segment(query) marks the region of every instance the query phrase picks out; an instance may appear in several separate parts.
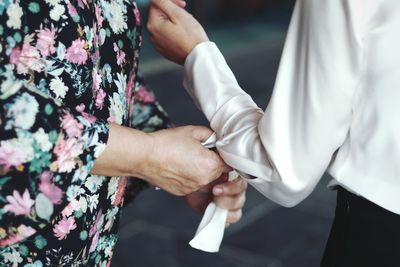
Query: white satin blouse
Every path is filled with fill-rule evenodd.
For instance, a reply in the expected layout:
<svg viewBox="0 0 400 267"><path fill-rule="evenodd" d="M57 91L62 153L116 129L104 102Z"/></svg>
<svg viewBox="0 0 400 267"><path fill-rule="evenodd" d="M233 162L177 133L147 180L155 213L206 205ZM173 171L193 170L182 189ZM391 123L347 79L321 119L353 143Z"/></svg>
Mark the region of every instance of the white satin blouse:
<svg viewBox="0 0 400 267"><path fill-rule="evenodd" d="M224 160L247 178L249 183L270 199L284 206L294 206L310 194L326 170L333 176L336 182L392 212L400 214L400 0L298 0L292 17L272 97L265 112L258 108L249 95L241 89L224 58L214 43L208 42L200 44L189 55L185 63L184 86L207 117L218 137L217 148Z"/></svg>

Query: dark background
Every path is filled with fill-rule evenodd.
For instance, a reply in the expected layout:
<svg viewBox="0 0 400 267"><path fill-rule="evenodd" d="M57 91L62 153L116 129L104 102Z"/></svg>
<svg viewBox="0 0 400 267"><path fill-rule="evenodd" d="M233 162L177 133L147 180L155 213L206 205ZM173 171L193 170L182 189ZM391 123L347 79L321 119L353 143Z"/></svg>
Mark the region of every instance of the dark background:
<svg viewBox="0 0 400 267"><path fill-rule="evenodd" d="M203 253L190 248L188 244L200 222L201 216L190 209L181 198L172 196L164 192L147 189L124 211L120 231L120 238L115 252L112 267L204 267L311 267L318 266L329 231L333 215L335 194L326 188L329 177L325 176L311 196L299 205L291 209L282 208L263 197L252 188L249 188L243 218L239 223L230 227L226 232L220 253L216 254ZM262 108L266 107L273 87L284 40L293 6L293 0L199 0L188 2L188 8L205 26L211 40L217 43L235 74L243 89L247 91ZM142 51L141 68L148 83L176 125L197 124L208 125L201 113L196 109L182 87L182 68L161 58L154 50L148 40L146 32ZM143 20L147 19L147 1L137 1L142 7Z"/></svg>

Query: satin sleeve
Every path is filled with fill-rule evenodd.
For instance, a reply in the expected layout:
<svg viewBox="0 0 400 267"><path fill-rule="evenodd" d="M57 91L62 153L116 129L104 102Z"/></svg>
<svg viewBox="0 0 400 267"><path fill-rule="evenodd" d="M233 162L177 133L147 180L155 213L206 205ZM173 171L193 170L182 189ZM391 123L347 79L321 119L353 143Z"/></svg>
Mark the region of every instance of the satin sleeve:
<svg viewBox="0 0 400 267"><path fill-rule="evenodd" d="M210 42L199 44L188 56L185 63L184 86L197 105L205 114L218 137L217 148L221 156L230 166L239 171L248 182L268 198L284 206L294 206L310 194L331 162L335 152L341 145L349 133L352 117L352 102L357 90L362 71L362 17L353 5L358 1L334 0L301 0L296 3L289 28L272 97L265 111L261 110L247 93L241 88L216 45Z"/></svg>

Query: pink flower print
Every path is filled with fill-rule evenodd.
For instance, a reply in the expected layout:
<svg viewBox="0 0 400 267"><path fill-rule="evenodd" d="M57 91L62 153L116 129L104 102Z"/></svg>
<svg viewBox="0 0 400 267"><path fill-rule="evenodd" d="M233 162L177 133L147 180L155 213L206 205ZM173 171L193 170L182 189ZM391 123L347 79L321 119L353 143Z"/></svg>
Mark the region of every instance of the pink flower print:
<svg viewBox="0 0 400 267"><path fill-rule="evenodd" d="M126 89L125 95L126 99L131 99L132 90L134 85L134 81L135 75L131 72L129 76L127 84Z"/></svg>
<svg viewBox="0 0 400 267"><path fill-rule="evenodd" d="M94 65L95 65L98 60L99 60L100 56L99 50L97 50L91 54L91 59ZM96 45L97 41L97 35L95 35L94 38L94 42Z"/></svg>
<svg viewBox="0 0 400 267"><path fill-rule="evenodd" d="M93 223L89 232L89 237L92 237L98 230L98 229L97 225L102 217L103 211L104 210L100 209L96 217L96 219ZM99 226L102 227L102 226L103 225Z"/></svg>
<svg viewBox="0 0 400 267"><path fill-rule="evenodd" d="M118 46L114 41L113 46L113 48L117 55L117 64L120 66L122 66L123 63L125 63L125 58L126 54L122 51L121 51Z"/></svg>
<svg viewBox="0 0 400 267"><path fill-rule="evenodd" d="M133 9L133 11L135 18L136 25L141 25L141 17L139 9L135 6Z"/></svg>
<svg viewBox="0 0 400 267"><path fill-rule="evenodd" d="M60 240L66 239L66 237L70 232L72 230L76 229L75 219L73 217L69 217L68 219L64 217L61 221L60 221L54 226L53 231L56 237Z"/></svg>
<svg viewBox="0 0 400 267"><path fill-rule="evenodd" d="M139 99L143 102L146 103L150 103L155 101L155 99L153 95L143 87L140 87L136 94Z"/></svg>
<svg viewBox="0 0 400 267"><path fill-rule="evenodd" d="M75 110L76 108L76 112L77 111L81 113L83 113L85 109L85 106L82 102L80 105L76 106Z"/></svg>
<svg viewBox="0 0 400 267"><path fill-rule="evenodd" d="M84 48L85 44L84 40L78 39L77 39L73 41L71 46L67 49L65 56L66 59L73 63L78 64L83 64L87 61L88 57L88 53L87 52Z"/></svg>
<svg viewBox="0 0 400 267"><path fill-rule="evenodd" d="M40 72L44 69L45 65L43 61L40 60L40 55L37 49L29 44L30 43L24 43L21 50L18 48L13 48L11 52L10 59L10 63L12 64L16 64L17 66L17 72L20 74L26 74L31 70L35 71Z"/></svg>
<svg viewBox="0 0 400 267"><path fill-rule="evenodd" d="M17 64L21 55L21 49L19 47L15 47L11 50L10 59L10 63L13 64Z"/></svg>
<svg viewBox="0 0 400 267"><path fill-rule="evenodd" d="M83 125L76 120L70 113L66 113L63 117L62 119L61 126L66 132L69 137L80 137L82 133Z"/></svg>
<svg viewBox="0 0 400 267"><path fill-rule="evenodd" d="M101 74L98 73L96 69L93 69L91 74L92 78L92 88L93 96L100 88L101 78Z"/></svg>
<svg viewBox="0 0 400 267"><path fill-rule="evenodd" d="M68 11L71 17L75 17L78 16L78 13L75 7L70 3L67 4Z"/></svg>
<svg viewBox="0 0 400 267"><path fill-rule="evenodd" d="M96 102L95 104L98 109L102 110L104 107L104 101L106 94L104 91L105 90L100 89L97 94L96 98Z"/></svg>
<svg viewBox="0 0 400 267"><path fill-rule="evenodd" d="M107 231L108 230L109 230L112 225L112 224L114 221L115 220L111 219L107 221L103 229Z"/></svg>
<svg viewBox="0 0 400 267"><path fill-rule="evenodd" d="M0 166L3 166L7 169L13 166L17 166L26 162L26 152L20 148L17 148L12 142L6 141L1 141L0 144Z"/></svg>
<svg viewBox="0 0 400 267"><path fill-rule="evenodd" d="M107 120L108 123L115 123L115 121L116 121L114 116L112 115L110 115Z"/></svg>
<svg viewBox="0 0 400 267"><path fill-rule="evenodd" d="M10 195L6 197L6 200L10 203L6 205L5 205L3 209L4 211L13 213L16 215L28 215L30 212L32 207L35 202L30 198L30 194L27 188L25 190L22 196L21 195L18 191L14 190L13 192L13 196Z"/></svg>
<svg viewBox="0 0 400 267"><path fill-rule="evenodd" d="M58 167L60 172L68 172L68 173L72 171L76 164L76 159L83 151L82 145L78 144L76 139L74 138L70 138L66 140L63 139L62 135L60 135L60 137L58 141L54 150L54 152L57 156L57 161Z"/></svg>
<svg viewBox="0 0 400 267"><path fill-rule="evenodd" d="M124 196L125 191L127 184L127 178L125 177L120 177L118 184L117 192L115 198L113 205L116 206L120 205Z"/></svg>
<svg viewBox="0 0 400 267"><path fill-rule="evenodd" d="M114 41L113 45L113 49L116 53L119 49L119 47L118 46Z"/></svg>
<svg viewBox="0 0 400 267"><path fill-rule="evenodd" d="M96 232L92 240L92 241L89 252L93 252L96 248L98 244L99 238L99 232Z"/></svg>
<svg viewBox="0 0 400 267"><path fill-rule="evenodd" d="M82 116L91 123L95 122L96 121L96 117L92 115L85 112L84 113L85 107L85 106L83 103L79 105L74 108L80 113L81 113Z"/></svg>
<svg viewBox="0 0 400 267"><path fill-rule="evenodd" d="M80 8L84 9L85 8L85 4L87 8L88 6L87 0L78 0L78 4L80 7Z"/></svg>
<svg viewBox="0 0 400 267"><path fill-rule="evenodd" d="M38 37L36 47L44 57L46 57L52 54L56 51L55 45L56 33L56 29L51 29L51 30L47 28L39 30L37 37Z"/></svg>
<svg viewBox="0 0 400 267"><path fill-rule="evenodd" d="M54 204L60 204L63 196L63 191L58 187L51 181L52 177L52 173L47 171L46 171L41 174L40 180L41 180L39 187L39 190Z"/></svg>
<svg viewBox="0 0 400 267"><path fill-rule="evenodd" d="M0 247L6 246L9 245L14 244L21 241L26 238L36 233L36 230L29 226L23 225L23 224L17 227L17 233L7 236L7 238L2 240L0 240Z"/></svg>
<svg viewBox="0 0 400 267"><path fill-rule="evenodd" d="M120 50L117 53L117 63L120 67L121 66L125 63L126 60L125 59L126 53Z"/></svg>
<svg viewBox="0 0 400 267"><path fill-rule="evenodd" d="M75 199L74 199L63 209L62 214L64 217L68 217L69 216L75 211L81 208L80 207L79 201L78 201Z"/></svg>
<svg viewBox="0 0 400 267"><path fill-rule="evenodd" d="M103 18L101 14L101 10L102 11L100 7L96 4L95 5L95 13L97 22L99 26L100 27L101 27L103 22Z"/></svg>

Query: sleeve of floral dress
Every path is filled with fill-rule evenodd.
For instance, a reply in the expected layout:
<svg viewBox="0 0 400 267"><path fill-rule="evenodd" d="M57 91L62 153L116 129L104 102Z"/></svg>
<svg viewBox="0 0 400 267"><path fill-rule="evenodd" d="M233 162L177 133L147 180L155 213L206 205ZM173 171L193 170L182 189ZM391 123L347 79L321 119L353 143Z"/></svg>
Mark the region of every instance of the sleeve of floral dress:
<svg viewBox="0 0 400 267"><path fill-rule="evenodd" d="M133 114L131 123L133 128L143 131L147 132L151 132L163 129L172 127L173 125L168 117L167 113L164 110L160 105L156 99L153 92L149 89L141 75L139 74L136 80L135 87L135 92L133 100L132 110Z"/></svg>
<svg viewBox="0 0 400 267"><path fill-rule="evenodd" d="M0 100L0 247L20 241L33 234L59 215L68 202L78 194L82 183L90 171L96 158L104 150L108 135L108 127L106 122L98 120L90 115L66 108L53 99L43 94L38 90L19 80L3 69L4 65L2 61L0 69L2 70Z"/></svg>
<svg viewBox="0 0 400 267"><path fill-rule="evenodd" d="M159 130L174 127L167 114L155 98L154 94L146 84L142 76L139 74L136 80L134 91L135 91L131 107L131 126L136 129L147 132L153 132ZM124 206L126 206L133 201L140 191L147 187L148 185L144 180L132 178L127 180L127 186L125 192Z"/></svg>

